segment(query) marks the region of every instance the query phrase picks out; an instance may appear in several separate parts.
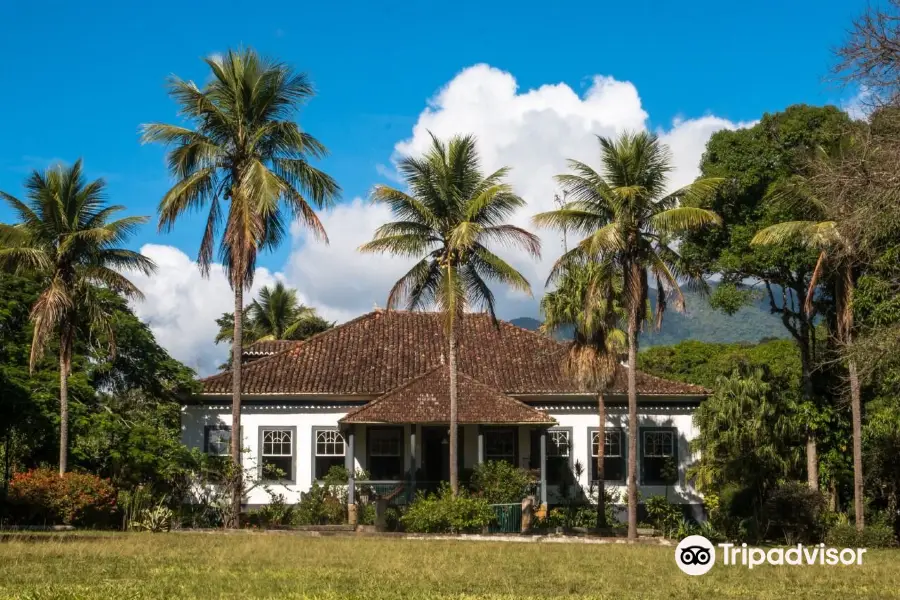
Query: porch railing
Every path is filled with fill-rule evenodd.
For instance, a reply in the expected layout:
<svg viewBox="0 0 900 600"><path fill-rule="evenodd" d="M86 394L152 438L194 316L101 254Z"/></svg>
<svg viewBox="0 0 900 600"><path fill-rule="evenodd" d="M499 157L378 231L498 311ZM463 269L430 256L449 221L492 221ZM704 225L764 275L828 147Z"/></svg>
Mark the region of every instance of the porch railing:
<svg viewBox="0 0 900 600"><path fill-rule="evenodd" d="M402 506L410 504L418 492L432 493L438 490L442 482L438 481L380 480L355 480L354 485L354 493L356 502L365 504L380 499L387 500L389 505Z"/></svg>
<svg viewBox="0 0 900 600"><path fill-rule="evenodd" d="M436 493L444 482L440 481L405 480L354 480L354 497L356 502L365 504L380 499L386 499L389 505L402 506L410 504L419 492L426 493ZM541 486L539 482L535 482L524 491L523 498L527 496L533 496L539 501L541 497Z"/></svg>

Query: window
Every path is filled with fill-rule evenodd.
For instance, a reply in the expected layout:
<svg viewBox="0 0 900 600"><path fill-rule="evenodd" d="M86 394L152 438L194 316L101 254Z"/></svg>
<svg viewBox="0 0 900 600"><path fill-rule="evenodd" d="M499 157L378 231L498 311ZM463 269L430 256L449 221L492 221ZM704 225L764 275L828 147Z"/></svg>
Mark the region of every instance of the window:
<svg viewBox="0 0 900 600"><path fill-rule="evenodd" d="M552 429L547 432L546 457L547 476L546 480L549 485L559 485L568 479L571 484L573 477L570 460L571 456L571 429Z"/></svg>
<svg viewBox="0 0 900 600"><path fill-rule="evenodd" d="M231 452L231 427L224 425L217 425L213 426L206 426L204 429L204 452L209 455L214 456L230 456Z"/></svg>
<svg viewBox="0 0 900 600"><path fill-rule="evenodd" d="M268 481L294 481L295 446L294 441L296 430L294 426L289 428L260 428L261 447L260 460L261 479Z"/></svg>
<svg viewBox="0 0 900 600"><path fill-rule="evenodd" d="M324 479L330 469L334 466L343 466L345 461L346 447L344 438L340 431L336 429L314 429L315 440L314 451L314 476L315 480L320 480Z"/></svg>
<svg viewBox="0 0 900 600"><path fill-rule="evenodd" d="M676 430L672 428L641 429L641 483L647 485L670 485L676 482L678 478L677 461L677 449Z"/></svg>
<svg viewBox="0 0 900 600"><path fill-rule="evenodd" d="M514 429L502 428L504 429L484 429L484 457L486 461L498 461L502 460L510 463L516 465L516 456L518 432Z"/></svg>
<svg viewBox="0 0 900 600"><path fill-rule="evenodd" d="M403 428L370 428L367 433L368 451L368 465L371 477L375 480L398 480L403 478L404 471L403 458Z"/></svg>
<svg viewBox="0 0 900 600"><path fill-rule="evenodd" d="M617 428L613 429L607 428L605 432L604 449L604 481L626 481L625 449L625 436L622 430ZM597 458L599 454L599 431L591 430L591 481L598 481L598 469Z"/></svg>

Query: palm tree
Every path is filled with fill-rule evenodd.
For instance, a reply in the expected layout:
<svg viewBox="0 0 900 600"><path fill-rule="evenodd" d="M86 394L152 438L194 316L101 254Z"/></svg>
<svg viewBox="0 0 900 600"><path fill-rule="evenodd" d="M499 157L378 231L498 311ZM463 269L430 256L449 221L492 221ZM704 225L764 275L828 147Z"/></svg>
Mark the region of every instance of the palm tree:
<svg viewBox="0 0 900 600"><path fill-rule="evenodd" d="M82 172L82 162L79 158L70 168L59 167L47 169L43 174L36 171L26 180L27 202L1 191L0 196L18 216L19 223L15 225L0 225L0 262L17 270L31 272L39 278L43 289L31 310L33 333L29 369L34 370L54 336L59 344L60 393L60 439L59 472L64 475L68 467L68 381L76 339L86 326L88 334L102 331L107 334L110 354L115 351L111 314L103 302L100 287L105 287L128 298L141 298L141 292L119 271L127 270L150 274L155 270L154 262L140 254L121 247L148 217L128 217L110 220L125 207L105 205L105 182L100 179L87 183Z"/></svg>
<svg viewBox="0 0 900 600"><path fill-rule="evenodd" d="M489 249L488 244L493 242L519 247L537 258L540 252L540 241L536 236L518 227L504 223L514 211L526 203L503 180L509 169L503 168L487 176L482 174L475 138L471 136L455 136L445 143L432 136L432 145L422 158L405 157L397 167L405 179L409 193L383 185L376 186L371 195L372 202L388 205L397 219L378 228L373 240L360 247L361 252L387 253L417 259L416 263L391 289L387 302L388 309L396 308L404 298L410 311L432 305L444 314L444 328L448 338L448 358L450 374L450 481L453 493L458 494L457 399L457 323L467 308L485 308L496 322L494 297L485 279L493 279L530 294L531 288L524 276Z"/></svg>
<svg viewBox="0 0 900 600"><path fill-rule="evenodd" d="M242 341L245 346L258 341L283 340L303 340L315 334L330 328L334 325L317 315L315 309L299 303L296 290L287 287L281 281L272 286L262 287L258 299L254 299L250 305L244 307L244 320ZM217 319L220 329L215 343L226 341L231 343L233 339L233 313L225 313L221 319Z"/></svg>
<svg viewBox="0 0 900 600"><path fill-rule="evenodd" d="M804 305L807 314L811 314L815 291L827 264L835 271L835 294L837 339L848 348L853 343L853 299L856 281L854 272L859 260L851 231L853 215L842 209L843 204L829 202L817 196L807 179L799 176L773 186L768 195L775 202L785 202L809 216L808 220L789 221L769 226L757 232L751 243L758 245L789 245L797 242L820 252L811 278ZM854 481L854 506L856 527L860 530L864 527L864 503L861 416L861 394L856 361L851 353L848 359L852 422L852 442ZM832 159L822 151L818 160L827 162Z"/></svg>
<svg viewBox="0 0 900 600"><path fill-rule="evenodd" d="M252 285L258 253L277 247L287 230L288 218L295 219L319 239L328 240L314 209L332 204L340 189L333 179L310 164L310 159L325 157L327 149L311 135L302 131L292 117L299 104L314 95L313 89L305 74L297 73L284 64L267 60L248 49L205 60L211 71L211 80L201 90L196 84L173 76L169 81L169 92L190 125L147 124L143 128L143 143L156 142L169 146L168 163L176 182L159 204L159 230L171 230L181 215L208 207L208 214L197 260L202 273L208 275L222 222L225 230L218 245L219 255L234 293L234 340L232 346L232 425L231 449L235 478L232 500L232 526L238 523L243 488L241 478L240 411L243 292Z"/></svg>
<svg viewBox="0 0 900 600"><path fill-rule="evenodd" d="M602 173L577 160L568 161L573 173L556 176L557 180L568 193L568 202L560 209L534 216L534 223L580 233L586 237L560 259L559 265L577 259L600 261L611 260L623 275L623 304L627 313L629 432L628 449L628 533L630 540L637 537L637 410L636 373L637 333L645 317L650 278L655 280L657 299L655 320L658 327L669 302L679 311L685 306L679 279L701 286L703 281L684 268L680 255L671 245L671 236L721 223L720 218L712 211L679 205L681 201L712 193L721 181L717 179L700 179L671 193L666 192L667 176L672 169L670 151L652 133L624 133L617 139L600 137Z"/></svg>
<svg viewBox="0 0 900 600"><path fill-rule="evenodd" d="M574 336L562 364L563 373L578 382L583 389L595 392L597 396L599 426L598 431L597 480L597 528L607 527L605 508L605 482L604 455L606 414L604 393L616 374L619 352L626 347L625 333L617 326L625 317L618 300L622 290L620 274L615 272L615 266L610 260L603 263L590 262L569 264L553 272L548 283L557 282L557 289L546 294L541 301L541 310L545 318L541 329L548 334L572 327Z"/></svg>

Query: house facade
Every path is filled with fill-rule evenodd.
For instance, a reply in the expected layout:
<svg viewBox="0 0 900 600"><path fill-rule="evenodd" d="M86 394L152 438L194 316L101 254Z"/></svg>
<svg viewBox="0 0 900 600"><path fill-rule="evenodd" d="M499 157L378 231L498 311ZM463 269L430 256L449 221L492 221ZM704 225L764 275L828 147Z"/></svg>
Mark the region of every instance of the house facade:
<svg viewBox="0 0 900 600"><path fill-rule="evenodd" d="M369 480L426 490L449 478L449 371L442 317L434 313L377 310L301 342L265 342L247 348L243 373L241 436L245 469L254 470L267 486L295 502L335 464L366 472ZM459 467L462 474L484 460L503 460L536 472L540 503L552 505L580 489L589 494L596 477L599 443L604 445L605 484L624 500L627 445L627 368L621 367L606 393L606 431L603 441L598 436L597 395L583 392L559 368L567 345L480 313L467 314L458 325L458 379ZM690 443L697 433L692 421L693 412L708 393L705 388L636 373L639 409L638 482L642 498L665 494L671 502L699 506L700 498L685 477L692 459ZM212 454L229 454L231 424L231 372L204 378L199 399L183 408L182 426L184 443ZM270 496L259 486L244 499L249 506L264 504Z"/></svg>

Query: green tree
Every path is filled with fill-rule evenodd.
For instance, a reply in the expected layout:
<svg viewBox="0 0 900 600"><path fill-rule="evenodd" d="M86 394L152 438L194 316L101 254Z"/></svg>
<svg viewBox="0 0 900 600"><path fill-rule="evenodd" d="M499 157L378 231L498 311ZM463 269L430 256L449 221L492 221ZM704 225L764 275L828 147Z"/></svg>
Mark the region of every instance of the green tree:
<svg viewBox="0 0 900 600"><path fill-rule="evenodd" d="M286 218L296 219L316 237L327 240L326 233L313 208L331 205L340 189L333 179L312 165L309 159L325 157L326 148L315 138L302 130L292 118L299 104L314 95L313 88L305 74L296 73L286 65L262 58L249 48L206 60L212 79L201 89L194 83L173 76L169 81L170 96L179 104L181 114L190 122L188 127L156 123L143 126L143 141L169 145L168 167L177 181L161 200L159 208L159 229L169 231L183 214L208 207L208 216L197 259L202 273L208 274L223 220L225 228L219 244L219 255L234 293L234 323L232 351L233 396L232 403L232 460L240 473L241 364L244 290L251 287L258 253L278 246L287 228ZM238 525L242 483L236 479L233 491L232 525Z"/></svg>
<svg viewBox="0 0 900 600"><path fill-rule="evenodd" d="M696 201L713 193L721 181L717 179L700 179L673 192L667 192L668 173L672 170L670 151L654 135L643 132L637 134L626 133L616 139L600 138L602 173L579 161L569 161L573 174L558 175L557 180L566 190L570 199L561 209L537 215L534 219L538 225L554 227L587 236L579 244L560 259L561 264L574 260L612 261L623 274L623 304L627 312L629 427L628 470L628 527L630 540L637 537L637 417L636 364L638 331L645 318L651 277L654 282L657 296L655 320L658 328L669 301L677 311L685 306L679 279L703 283L685 268L679 254L671 244L673 236L719 223L720 219L713 211L679 204L689 201Z"/></svg>
<svg viewBox="0 0 900 600"><path fill-rule="evenodd" d="M802 215L807 219L782 222L760 230L750 242L754 245L793 245L797 242L818 252L817 262L810 279L804 303L804 311L811 314L814 295L824 270L830 268L834 273L834 297L836 313L836 334L840 343L849 346L853 341L853 299L858 267L860 263L857 248L860 241L855 233L856 220L853 213L858 209L857 205L842 198L829 198L818 194L818 181L797 176L775 183L770 195L774 201L794 205L790 212ZM856 361L851 355L848 364L850 396L851 400L855 519L857 530L864 527L864 504L862 450L862 417L861 392ZM827 162L839 159L823 155L819 160Z"/></svg>
<svg viewBox="0 0 900 600"><path fill-rule="evenodd" d="M795 105L779 113L764 115L758 124L750 128L715 133L710 139L701 163L701 176L724 178L725 182L713 196L687 198L685 204L711 209L722 217L725 227L689 235L680 248L683 257L695 268L707 274L719 273L723 281L711 298L713 305L732 312L738 308L741 296L733 292L749 281L761 286L769 300L771 313L778 315L800 350L803 369L804 410L806 414L807 477L810 488L819 489L818 467L817 433L825 424L822 402L818 399L825 391L813 381L817 345L815 326L816 315L828 311L828 298L818 298L811 314L801 308L816 264L816 253L800 244L772 246L752 245L751 241L758 231L768 226L798 218L782 203L776 203L766 194L772 185L806 173L811 154L817 148L830 145L840 138L850 122L846 114L833 106L821 107Z"/></svg>
<svg viewBox="0 0 900 600"><path fill-rule="evenodd" d="M730 486L737 486L741 493L749 496L747 503L757 522L760 521L759 513L770 491L782 480L790 478L799 459L799 445L795 443L799 432L793 406L787 397L779 394L763 369L741 370L736 369L730 376L717 378L714 392L695 412L693 420L699 432L691 446L701 457L690 469L690 473L700 491L718 493Z"/></svg>
<svg viewBox="0 0 900 600"><path fill-rule="evenodd" d="M597 394L598 426L597 484L598 488L597 528L606 528L604 449L606 417L605 392L615 375L618 365L619 353L627 347L626 337L619 325L625 320L625 311L621 308L620 298L622 291L621 274L615 271L615 265L610 261L603 263L588 262L583 264L572 263L554 271L549 282L556 282L556 289L546 294L541 301L541 311L545 317L541 330L550 335L561 330L572 330L574 335L562 364L562 371L578 383L584 389Z"/></svg>
<svg viewBox="0 0 900 600"><path fill-rule="evenodd" d="M387 253L417 259L416 264L392 287L387 302L388 309L395 308L405 299L410 311L433 305L444 314L444 328L448 338L448 358L450 373L450 481L453 494L458 494L457 379L457 326L467 308L484 308L495 321L494 296L486 281L492 279L530 294L531 288L525 277L488 248L491 242L520 247L533 256L540 256L540 241L536 236L518 227L505 223L515 210L526 203L503 180L509 169L503 168L487 176L482 173L474 136L454 137L445 143L432 135L432 146L422 158L405 157L398 167L406 182L409 193L383 185L376 186L371 194L372 202L388 205L397 220L378 227L373 240L360 247L361 252Z"/></svg>
<svg viewBox="0 0 900 600"><path fill-rule="evenodd" d="M111 316L101 300L101 286L130 298L141 297L140 291L119 270L130 270L150 274L156 269L153 262L140 254L121 247L147 217L129 217L111 220L124 206L106 206L104 199L104 182L100 179L87 183L82 172L82 163L80 159L68 168L52 168L42 173L34 172L26 181L28 201L24 202L5 192L0 195L18 216L19 224L0 226L0 233L5 243L0 249L0 261L22 272L34 272L40 280L41 292L31 309L30 317L33 324L33 334L28 367L33 371L52 338L58 342L60 398L59 472L64 475L68 467L69 431L68 381L76 339L81 332L92 336L104 331L110 352L115 352L115 339L111 334Z"/></svg>
<svg viewBox="0 0 900 600"><path fill-rule="evenodd" d="M281 282L277 282L273 287L263 287L260 291L258 299L254 299L244 310L244 321L242 341L245 346L258 341L279 340L302 340L330 328L334 325L318 316L315 309L299 303L296 290L287 287ZM221 326L215 342L233 342L233 313L225 313L217 322Z"/></svg>

